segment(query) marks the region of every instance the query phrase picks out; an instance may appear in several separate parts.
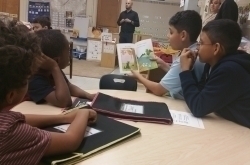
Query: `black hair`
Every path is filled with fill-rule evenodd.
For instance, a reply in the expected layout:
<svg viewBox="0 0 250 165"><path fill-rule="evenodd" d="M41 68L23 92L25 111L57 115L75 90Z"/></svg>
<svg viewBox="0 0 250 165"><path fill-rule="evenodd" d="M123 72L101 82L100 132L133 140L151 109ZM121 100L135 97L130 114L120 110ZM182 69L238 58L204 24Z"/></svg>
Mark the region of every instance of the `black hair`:
<svg viewBox="0 0 250 165"><path fill-rule="evenodd" d="M4 102L7 94L12 90L20 88L27 84L27 78L31 75L35 68L35 60L37 56L41 54L39 45L39 41L35 34L31 33L24 33L17 28L7 25L0 21L0 85L0 103Z"/></svg>
<svg viewBox="0 0 250 165"><path fill-rule="evenodd" d="M241 28L240 27L237 22L227 19L221 19L219 20L214 20L209 22L203 27L202 31L206 33L208 37L213 44L218 43L220 44L224 47L226 55L228 53L232 53L236 52L241 42L242 34Z"/></svg>
<svg viewBox="0 0 250 165"><path fill-rule="evenodd" d="M48 29L52 29L51 24L50 18L45 16L40 16L42 17L38 17L34 19L31 23L37 23L41 24L42 28L43 27L47 26Z"/></svg>
<svg viewBox="0 0 250 165"><path fill-rule="evenodd" d="M40 39L41 45L40 45L42 52L46 55L51 58L59 57L65 49L65 46L69 46L69 42L68 41L64 35L65 34L62 34L60 30L49 30L43 29L45 30L40 30L36 32L35 32Z"/></svg>
<svg viewBox="0 0 250 165"><path fill-rule="evenodd" d="M174 16L173 15L169 21L169 25L174 26L172 27L176 28L179 33L184 30L189 34L190 42L196 42L197 39L201 31L202 25L202 21L201 17L196 11L192 10L187 10L183 11L177 12Z"/></svg>

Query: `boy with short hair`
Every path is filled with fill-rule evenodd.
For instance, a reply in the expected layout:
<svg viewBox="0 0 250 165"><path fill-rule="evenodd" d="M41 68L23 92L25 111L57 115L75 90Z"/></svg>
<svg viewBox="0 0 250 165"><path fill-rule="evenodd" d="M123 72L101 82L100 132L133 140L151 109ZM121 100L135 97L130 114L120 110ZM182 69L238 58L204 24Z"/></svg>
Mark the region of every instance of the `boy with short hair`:
<svg viewBox="0 0 250 165"><path fill-rule="evenodd" d="M202 21L200 15L195 11L189 10L178 12L170 19L169 23L170 27L169 28L170 33L169 34L169 39L170 45L173 49L178 50L182 50L185 48L196 49L197 39L200 33L202 26ZM166 74L159 83L153 82L145 78L139 73L135 71L132 71L134 77L138 79L142 84L154 94L159 96L163 95L169 91L171 96L178 99L184 99L183 97L179 75L181 71L180 65L180 61L179 56L170 66L158 58L157 59L158 64L161 68L167 72ZM197 60L194 66L194 76L199 80L201 76L203 70L204 64L202 64Z"/></svg>
<svg viewBox="0 0 250 165"><path fill-rule="evenodd" d="M196 54L187 49L182 52L181 59L181 65L182 71L179 76L180 76L184 97L187 104L194 116L198 117L202 117L214 112L226 119L250 128L250 55L245 52L237 50L242 38L241 30L238 24L231 20L214 20L205 25L201 33L201 39L198 48L198 54L200 61L206 63L202 79L201 84L197 84L190 70L196 57Z"/></svg>
<svg viewBox="0 0 250 165"><path fill-rule="evenodd" d="M46 29L52 29L50 19L49 17L42 16L40 17L35 18L32 22L33 30L36 31Z"/></svg>

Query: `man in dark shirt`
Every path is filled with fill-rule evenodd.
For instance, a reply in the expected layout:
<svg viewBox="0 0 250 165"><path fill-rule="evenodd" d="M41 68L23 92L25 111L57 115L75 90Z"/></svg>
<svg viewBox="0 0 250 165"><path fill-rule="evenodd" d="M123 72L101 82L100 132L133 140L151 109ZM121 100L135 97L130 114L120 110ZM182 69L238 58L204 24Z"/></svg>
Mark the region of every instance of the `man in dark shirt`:
<svg viewBox="0 0 250 165"><path fill-rule="evenodd" d="M131 0L127 0L126 3L126 10L120 13L119 19L118 19L117 23L120 27L121 25L120 36L119 43L132 43L133 39L133 34L135 30L135 27L139 27L140 26L139 19L137 12L133 11L132 8L133 2Z"/></svg>

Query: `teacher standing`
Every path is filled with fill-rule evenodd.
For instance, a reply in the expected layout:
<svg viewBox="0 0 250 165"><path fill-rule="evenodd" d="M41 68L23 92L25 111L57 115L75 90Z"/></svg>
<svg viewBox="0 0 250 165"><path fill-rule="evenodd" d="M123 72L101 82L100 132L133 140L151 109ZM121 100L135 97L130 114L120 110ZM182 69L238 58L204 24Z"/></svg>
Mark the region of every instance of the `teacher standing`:
<svg viewBox="0 0 250 165"><path fill-rule="evenodd" d="M122 27L121 28L119 36L120 36L119 43L132 43L133 39L133 34L135 30L135 27L139 27L140 26L139 17L137 13L138 12L133 11L132 8L133 2L131 0L127 0L126 3L126 10L120 13L119 20L118 18L117 24Z"/></svg>

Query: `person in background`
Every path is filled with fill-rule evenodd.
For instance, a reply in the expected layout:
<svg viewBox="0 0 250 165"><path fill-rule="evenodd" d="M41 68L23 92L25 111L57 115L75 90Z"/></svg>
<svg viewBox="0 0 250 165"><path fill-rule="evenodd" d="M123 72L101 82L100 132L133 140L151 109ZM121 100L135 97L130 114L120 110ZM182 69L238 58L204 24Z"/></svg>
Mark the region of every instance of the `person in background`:
<svg viewBox="0 0 250 165"><path fill-rule="evenodd" d="M96 112L88 109L72 111L72 112L65 115L40 115L22 114L18 112L9 111L9 107L12 107L20 103L27 91L28 85L28 79L31 75L33 71L33 66L37 66L36 61L41 54L39 47L39 42L34 33L24 33L15 27L9 28L4 23L0 22L0 91L0 141L1 145L0 150L0 165L15 165L19 164L32 165L37 165L43 156L50 156L64 154L73 152L78 148L82 141L87 125L96 121ZM44 128L50 126L57 125L60 124L71 124L65 133L58 133L45 131L38 128Z"/></svg>
<svg viewBox="0 0 250 165"><path fill-rule="evenodd" d="M30 79L28 93L28 97L32 100L38 104L42 103L47 102L55 106L64 108L72 105L72 101L71 96L93 100L95 94L91 94L86 92L78 87L70 83L63 72L62 69L66 68L69 64L69 45L68 41L64 35L58 30L48 30L40 30L35 33L41 41L41 49L43 54L41 61L41 69L34 75Z"/></svg>
<svg viewBox="0 0 250 165"><path fill-rule="evenodd" d="M209 7L209 11L210 9L209 13L204 19L202 23L202 27L203 27L210 21L214 20L218 12L221 5L221 0L210 0Z"/></svg>
<svg viewBox="0 0 250 165"><path fill-rule="evenodd" d="M221 116L226 119L250 128L250 72L250 55L243 51L236 50L241 42L242 32L237 22L227 19L222 19L220 20L214 20L207 23L203 28L201 34L201 39L198 48L198 54L200 61L206 63L202 78L204 78L203 84L197 84L192 74L191 69L196 58L197 54L186 48L182 53L181 58L181 68L182 72L179 74L184 97L189 108L193 115L197 117L203 117L213 112Z"/></svg>
<svg viewBox="0 0 250 165"><path fill-rule="evenodd" d="M237 3L233 0L224 0L222 3L220 8L215 18L215 20L222 19L229 19L236 22L238 21L238 17L239 13L238 11L238 7Z"/></svg>
<svg viewBox="0 0 250 165"><path fill-rule="evenodd" d="M135 27L139 27L140 25L139 18L137 12L133 11L132 8L133 2L131 0L127 0L126 3L126 10L120 13L120 15L117 22L118 25L121 26L119 37L119 43L132 43L133 41L133 34L135 30Z"/></svg>
<svg viewBox="0 0 250 165"><path fill-rule="evenodd" d="M169 32L170 30L169 38L170 46L175 50L183 50L184 48L188 48L194 50L197 46L197 39L201 31L202 25L202 20L200 15L196 11L190 10L184 10L186 11L177 12L169 21ZM144 85L148 89L154 94L158 96L161 96L169 92L172 97L178 99L184 99L183 96L179 74L181 72L180 61L179 57L174 61L171 66L170 66L162 60L160 58L156 58L156 62L158 63L158 66L168 73L164 76L159 83L154 82L149 80L142 76L139 72L131 71L134 77ZM197 79L197 83L200 80L203 70L204 65L197 60L194 67L193 71L194 75L193 76Z"/></svg>
<svg viewBox="0 0 250 165"><path fill-rule="evenodd" d="M31 22L33 27L33 30L36 31L43 29L52 29L50 19L49 17L41 16L43 17L38 17L36 18Z"/></svg>

